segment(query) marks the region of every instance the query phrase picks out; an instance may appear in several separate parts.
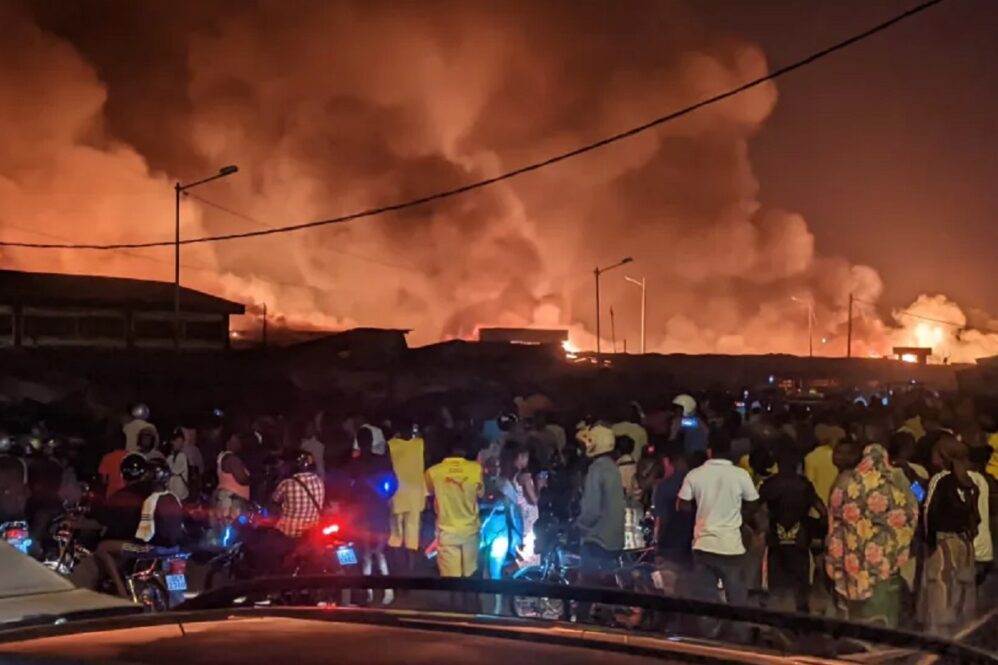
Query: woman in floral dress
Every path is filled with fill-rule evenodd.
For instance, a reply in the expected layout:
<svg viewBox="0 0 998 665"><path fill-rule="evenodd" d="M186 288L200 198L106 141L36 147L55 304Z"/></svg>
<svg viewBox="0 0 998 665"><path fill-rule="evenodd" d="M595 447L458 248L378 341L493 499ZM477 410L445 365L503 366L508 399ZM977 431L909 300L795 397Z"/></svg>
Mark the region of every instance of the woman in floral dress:
<svg viewBox="0 0 998 665"><path fill-rule="evenodd" d="M829 533L827 541L826 570L835 588L838 604L847 619L877 623L893 628L898 625L902 584L899 572L910 556L910 547L915 532L918 514L917 500L890 464L884 446L869 443L863 450L863 457L854 470L841 473L832 489L829 502Z"/></svg>

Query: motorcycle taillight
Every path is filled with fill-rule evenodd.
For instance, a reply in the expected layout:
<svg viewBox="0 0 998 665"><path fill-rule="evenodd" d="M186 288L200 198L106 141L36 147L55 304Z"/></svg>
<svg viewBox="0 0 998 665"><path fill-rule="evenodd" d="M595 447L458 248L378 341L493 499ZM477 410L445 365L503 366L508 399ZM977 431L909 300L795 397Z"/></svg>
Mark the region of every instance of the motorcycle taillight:
<svg viewBox="0 0 998 665"><path fill-rule="evenodd" d="M177 558L169 560L168 565L168 570L169 574L184 574L186 570L186 566L187 562L186 558Z"/></svg>
<svg viewBox="0 0 998 665"><path fill-rule="evenodd" d="M28 537L28 533L27 530L19 528L13 528L7 529L4 533L4 539L9 542L10 541L17 541L22 540Z"/></svg>

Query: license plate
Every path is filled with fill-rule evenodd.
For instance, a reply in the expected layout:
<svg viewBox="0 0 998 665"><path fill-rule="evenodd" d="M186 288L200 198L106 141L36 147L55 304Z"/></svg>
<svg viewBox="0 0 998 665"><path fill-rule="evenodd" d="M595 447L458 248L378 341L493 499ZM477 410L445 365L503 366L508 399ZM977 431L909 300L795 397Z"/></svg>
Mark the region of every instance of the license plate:
<svg viewBox="0 0 998 665"><path fill-rule="evenodd" d="M170 592L178 592L187 590L186 574L173 574L166 576L166 581L167 587Z"/></svg>
<svg viewBox="0 0 998 665"><path fill-rule="evenodd" d="M358 562L357 556L353 547L347 546L342 546L337 548L336 553L338 561L341 566L356 565Z"/></svg>

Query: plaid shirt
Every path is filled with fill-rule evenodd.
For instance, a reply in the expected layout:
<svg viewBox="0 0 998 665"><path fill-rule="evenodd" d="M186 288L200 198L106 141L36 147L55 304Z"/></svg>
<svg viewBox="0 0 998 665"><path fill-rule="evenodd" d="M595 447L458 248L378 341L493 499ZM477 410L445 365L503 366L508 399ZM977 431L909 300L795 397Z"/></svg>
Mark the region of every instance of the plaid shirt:
<svg viewBox="0 0 998 665"><path fill-rule="evenodd" d="M318 508L324 505L324 485L320 477L314 473L299 473L294 476L281 482L272 496L274 503L281 505L281 515L275 527L288 537L297 538L320 522L321 513Z"/></svg>

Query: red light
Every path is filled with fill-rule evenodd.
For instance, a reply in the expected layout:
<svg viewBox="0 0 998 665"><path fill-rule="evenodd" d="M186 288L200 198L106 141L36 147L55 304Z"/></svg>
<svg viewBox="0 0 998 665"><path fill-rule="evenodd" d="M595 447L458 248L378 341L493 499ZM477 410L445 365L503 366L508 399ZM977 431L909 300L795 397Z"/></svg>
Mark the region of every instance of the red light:
<svg viewBox="0 0 998 665"><path fill-rule="evenodd" d="M17 528L13 528L5 531L4 536L5 540L20 540L25 539L28 535L27 530Z"/></svg>
<svg viewBox="0 0 998 665"><path fill-rule="evenodd" d="M171 574L183 574L186 572L186 568L187 560L184 558L176 558L178 559L173 559L168 562L169 572Z"/></svg>
<svg viewBox="0 0 998 665"><path fill-rule="evenodd" d="M330 524L322 529L322 533L327 536L338 533L340 530L340 526L337 524Z"/></svg>

